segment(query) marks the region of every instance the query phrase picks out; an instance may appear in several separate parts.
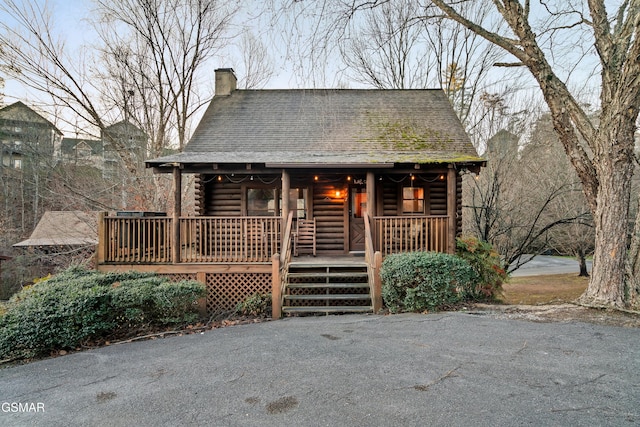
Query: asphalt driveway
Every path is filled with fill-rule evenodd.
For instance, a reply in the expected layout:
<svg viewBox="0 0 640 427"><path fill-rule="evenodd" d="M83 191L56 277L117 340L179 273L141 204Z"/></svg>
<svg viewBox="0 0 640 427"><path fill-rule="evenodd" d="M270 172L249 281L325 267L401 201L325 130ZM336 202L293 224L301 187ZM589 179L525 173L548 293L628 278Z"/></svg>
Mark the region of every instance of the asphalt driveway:
<svg viewBox="0 0 640 427"><path fill-rule="evenodd" d="M540 323L503 319L490 314L461 312L426 315L355 315L287 319L259 324L236 326L198 334L112 346L0 370L0 425L204 426L358 426L557 425L621 426L640 425L640 329L603 326L583 323ZM31 408L31 412L14 412Z"/></svg>
<svg viewBox="0 0 640 427"><path fill-rule="evenodd" d="M511 273L511 277L531 276L558 274L568 274L573 273L578 274L580 270L578 261L572 258L553 256L537 255L515 271ZM592 266L592 260L587 260L587 268L589 272L591 272ZM529 255L525 255L525 257L532 257Z"/></svg>

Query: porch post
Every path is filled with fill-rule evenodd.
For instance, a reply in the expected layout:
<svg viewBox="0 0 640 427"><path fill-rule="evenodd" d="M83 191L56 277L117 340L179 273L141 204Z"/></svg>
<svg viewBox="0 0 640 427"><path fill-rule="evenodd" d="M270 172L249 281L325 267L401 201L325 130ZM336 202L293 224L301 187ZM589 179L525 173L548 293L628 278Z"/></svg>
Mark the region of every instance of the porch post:
<svg viewBox="0 0 640 427"><path fill-rule="evenodd" d="M374 255L374 280L372 298L373 311L375 315L379 312L382 307L382 287L380 274L380 270L382 263L382 255L380 251L376 251Z"/></svg>
<svg viewBox="0 0 640 427"><path fill-rule="evenodd" d="M289 174L284 168L282 171L282 196L281 194L282 202L282 212L283 230L286 223L289 213L290 209L289 204L290 178Z"/></svg>
<svg viewBox="0 0 640 427"><path fill-rule="evenodd" d="M448 218L447 233L447 253L451 254L455 254L456 242L455 242L457 231L457 187L457 176L455 166L454 164L449 164L447 176L447 214Z"/></svg>
<svg viewBox="0 0 640 427"><path fill-rule="evenodd" d="M366 175L366 188L367 200L366 207L367 213L371 221L375 215L376 205L375 196L376 192L375 187L375 176L372 171L368 171Z"/></svg>
<svg viewBox="0 0 640 427"><path fill-rule="evenodd" d="M280 318L282 314L281 286L280 267L280 255L276 253L272 257L272 301L272 319L276 320Z"/></svg>
<svg viewBox="0 0 640 427"><path fill-rule="evenodd" d="M106 242L108 238L105 232L105 218L108 214L105 212L99 212L98 217L98 244L96 254L97 259L95 264L99 265L104 264L105 260L106 248Z"/></svg>
<svg viewBox="0 0 640 427"><path fill-rule="evenodd" d="M179 220L181 213L181 172L179 166L175 165L173 169L174 191L174 207L172 217L173 217L172 224L172 263L180 263L180 227Z"/></svg>

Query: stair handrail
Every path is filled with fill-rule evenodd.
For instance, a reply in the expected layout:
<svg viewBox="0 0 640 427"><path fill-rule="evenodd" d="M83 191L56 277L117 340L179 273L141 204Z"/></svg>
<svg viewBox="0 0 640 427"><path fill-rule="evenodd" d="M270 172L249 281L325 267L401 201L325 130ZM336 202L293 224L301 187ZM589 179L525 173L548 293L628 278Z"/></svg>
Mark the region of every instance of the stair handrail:
<svg viewBox="0 0 640 427"><path fill-rule="evenodd" d="M288 264L291 258L291 239L292 231L293 215L293 211L290 211L287 220L282 237L281 248L280 261L281 265Z"/></svg>
<svg viewBox="0 0 640 427"><path fill-rule="evenodd" d="M373 240L369 215L365 211L364 215L365 237L365 260L368 264L372 264L374 256L374 251Z"/></svg>
<svg viewBox="0 0 640 427"><path fill-rule="evenodd" d="M281 243L280 266L280 276L281 280L280 287L280 307L282 307L284 300L284 295L285 287L288 281L288 275L289 265L291 261L292 249L291 241L293 222L293 211L290 211L288 216Z"/></svg>
<svg viewBox="0 0 640 427"><path fill-rule="evenodd" d="M382 255L380 251L376 252L374 248L371 221L369 216L366 211L364 214L365 236L365 260L367 267L368 279L373 312L376 313L380 310L382 305L381 290L381 283L379 273L380 266L382 261Z"/></svg>

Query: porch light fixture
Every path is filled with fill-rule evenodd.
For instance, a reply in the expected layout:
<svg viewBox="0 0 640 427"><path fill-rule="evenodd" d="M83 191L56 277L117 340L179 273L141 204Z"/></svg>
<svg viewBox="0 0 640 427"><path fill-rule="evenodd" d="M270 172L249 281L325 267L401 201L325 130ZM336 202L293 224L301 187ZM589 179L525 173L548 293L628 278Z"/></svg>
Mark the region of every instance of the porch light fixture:
<svg viewBox="0 0 640 427"><path fill-rule="evenodd" d="M445 176L444 175L440 175L439 177L440 181L444 181L445 180Z"/></svg>
<svg viewBox="0 0 640 427"><path fill-rule="evenodd" d="M351 179L351 176L347 176L347 181L351 181L352 177Z"/></svg>
<svg viewBox="0 0 640 427"><path fill-rule="evenodd" d="M314 181L318 181L318 176L316 176L318 175L314 176Z"/></svg>
<svg viewBox="0 0 640 427"><path fill-rule="evenodd" d="M340 190L336 190L335 192L335 196L336 198L340 198L341 197L341 193Z"/></svg>
<svg viewBox="0 0 640 427"><path fill-rule="evenodd" d="M222 181L223 179L222 175L218 175L217 179L218 181Z"/></svg>

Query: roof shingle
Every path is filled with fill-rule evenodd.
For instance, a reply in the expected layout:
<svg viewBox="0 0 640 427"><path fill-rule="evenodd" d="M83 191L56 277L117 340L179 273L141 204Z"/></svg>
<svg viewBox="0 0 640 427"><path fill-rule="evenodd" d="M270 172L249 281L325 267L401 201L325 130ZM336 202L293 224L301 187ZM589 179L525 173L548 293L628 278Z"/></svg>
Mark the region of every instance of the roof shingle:
<svg viewBox="0 0 640 427"><path fill-rule="evenodd" d="M183 163L251 163L280 164L354 164L475 162L482 161L469 139L442 90L302 90L237 90L226 96L214 97L183 153L148 161L152 165L174 162Z"/></svg>

